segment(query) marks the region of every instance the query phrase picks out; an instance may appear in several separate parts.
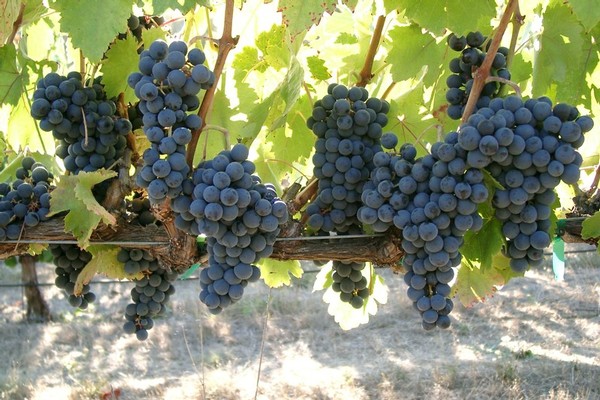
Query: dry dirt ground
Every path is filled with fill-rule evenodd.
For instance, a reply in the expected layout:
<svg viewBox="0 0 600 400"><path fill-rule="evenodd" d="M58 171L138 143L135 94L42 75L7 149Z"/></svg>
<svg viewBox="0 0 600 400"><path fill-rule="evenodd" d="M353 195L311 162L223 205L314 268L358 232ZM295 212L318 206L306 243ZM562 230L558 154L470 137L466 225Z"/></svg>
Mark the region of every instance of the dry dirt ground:
<svg viewBox="0 0 600 400"><path fill-rule="evenodd" d="M513 280L490 300L469 309L458 306L453 313L453 325L449 331L423 332L418 317L405 297L403 280L389 271L382 271L390 288L389 301L367 325L350 331L342 331L328 314L320 293L311 293L314 274L307 274L288 288L272 291L266 328L261 374L257 391L257 378L269 291L260 283L247 292L242 300L219 316L209 315L197 299L198 281L177 281L177 293L172 299L172 311L165 318L158 320L147 341L139 342L132 336L122 334L123 311L131 284L93 284L93 290L98 296L97 303L88 311L74 312L56 287L43 287L43 293L50 305L55 320L46 324L24 323L22 291L18 288L0 288L0 399L254 399L256 391L258 399L566 399L600 399L600 257L595 253L568 255L566 279L558 283L549 268L528 272L525 278ZM0 283L20 282L19 269L0 268ZM40 282L51 281L52 267L39 265Z"/></svg>

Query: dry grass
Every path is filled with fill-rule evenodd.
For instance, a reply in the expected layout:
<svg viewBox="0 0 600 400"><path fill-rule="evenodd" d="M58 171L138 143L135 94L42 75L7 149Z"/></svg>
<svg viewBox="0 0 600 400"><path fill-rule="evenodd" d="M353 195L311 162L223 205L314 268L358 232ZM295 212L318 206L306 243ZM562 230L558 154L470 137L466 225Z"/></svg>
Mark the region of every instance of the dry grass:
<svg viewBox="0 0 600 400"><path fill-rule="evenodd" d="M549 270L529 272L526 278L515 280L484 304L468 309L458 306L454 313L454 325L450 331L423 332L405 294L401 278L383 271L390 289L390 299L368 325L347 332L340 330L326 310L319 293L311 293L312 275L294 282L293 287L272 291L258 399L419 399L435 397L450 399L600 399L600 260L596 253L572 258L565 282L555 282ZM243 299L220 316L209 315L197 299L197 281L178 282L170 314L157 322L147 341L142 343L122 333L122 311L127 301L128 285L94 285L99 301L90 311L73 312L57 289L49 287L43 289L56 319L47 325L22 323L23 306L20 290L2 290L0 310L0 399L97 399L113 390L120 390L120 399L254 399L268 290L260 285L249 290ZM18 282L19 272L0 267L0 282ZM51 280L52 268L40 268L40 280Z"/></svg>

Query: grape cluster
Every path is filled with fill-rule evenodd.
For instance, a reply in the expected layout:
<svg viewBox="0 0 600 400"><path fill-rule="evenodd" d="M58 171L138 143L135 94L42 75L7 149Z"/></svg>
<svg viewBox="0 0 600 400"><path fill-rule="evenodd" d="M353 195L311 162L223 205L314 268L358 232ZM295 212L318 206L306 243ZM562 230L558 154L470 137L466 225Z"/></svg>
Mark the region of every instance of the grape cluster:
<svg viewBox="0 0 600 400"><path fill-rule="evenodd" d="M150 210L151 206L149 199L147 197L143 197L137 193L136 193L132 199L126 203L126 207L131 217L131 222L136 223L142 226L145 226L153 224L160 224L160 221L157 220Z"/></svg>
<svg viewBox="0 0 600 400"><path fill-rule="evenodd" d="M224 150L211 160L204 161L195 170L191 181L186 181L182 195L172 200L171 207L177 215L175 223L178 228L193 235L205 234L207 236L208 266L201 271L200 278L201 289L200 298L212 313L217 313L230 304L240 299L247 283L259 280L260 270L253 264L272 254L274 243L280 231L280 226L288 221L288 212L286 203L278 198L274 187L270 184L262 184L257 176L253 175L255 168L254 164L248 160L248 149L242 144L237 144L230 150Z"/></svg>
<svg viewBox="0 0 600 400"><path fill-rule="evenodd" d="M90 303L94 302L96 298L95 294L91 292L89 284L84 284L80 295L74 295L75 284L82 270L89 262L92 258L91 253L80 249L77 245L65 244L57 245L52 243L49 248L53 257L53 262L56 266L55 271L56 276L55 280L55 284L58 288L63 289L68 296L68 301L71 306L82 309L86 309Z"/></svg>
<svg viewBox="0 0 600 400"><path fill-rule="evenodd" d="M353 307L357 309L361 308L370 295L370 291L368 287L368 280L363 274L366 264L362 262L350 262L333 260L332 285L332 290L339 293L341 301L348 303Z"/></svg>
<svg viewBox="0 0 600 400"><path fill-rule="evenodd" d="M359 225L355 215L361 203L362 187L369 178L374 155L381 151L380 140L388 120L386 115L389 110L389 102L375 98L370 98L367 90L360 87L347 88L343 85L334 83L328 86L328 94L314 104L312 114L307 121L307 125L317 137L315 144L315 153L312 159L314 167L314 176L319 179L317 197L305 210L308 217L307 225L315 232L346 232L353 226Z"/></svg>
<svg viewBox="0 0 600 400"><path fill-rule="evenodd" d="M32 227L48 219L47 215L50 207L50 193L53 176L46 167L31 157L24 157L21 161L21 166L15 171L16 178L11 184L5 183L0 183L0 240L18 240L24 227Z"/></svg>
<svg viewBox="0 0 600 400"><path fill-rule="evenodd" d="M153 317L164 313L166 304L171 295L175 293L175 287L171 284L177 277L176 273L168 271L161 266L157 259L145 250L137 249L121 249L117 259L125 265L125 272L133 274L143 272L145 277L135 281L135 286L131 291L131 296L133 303L128 304L125 309L125 321L123 328L126 333L135 334L138 340L144 340L148 338L148 332L154 325Z"/></svg>
<svg viewBox="0 0 600 400"><path fill-rule="evenodd" d="M469 32L467 36L457 36L453 33L448 36L448 44L451 49L460 52L460 56L452 59L448 65L452 73L446 80L447 87L446 98L449 104L447 111L448 116L453 119L460 119L462 115L473 84L473 73L484 61L489 42L481 32ZM500 46L495 56L490 69L490 75L510 80L511 75L507 68L506 58L510 49ZM485 83L476 107L487 107L491 99L498 96L503 84L494 81Z"/></svg>
<svg viewBox="0 0 600 400"><path fill-rule="evenodd" d="M577 150L584 142L583 134L593 128L593 120L587 116L580 116L576 108L563 103L553 105L550 99L544 97L522 101L518 96L509 96L503 99L493 99L487 107L479 109L460 129L458 142L469 165L476 168L485 168L505 188L496 191L492 200L496 210L495 216L503 223L502 230L507 240L506 255L511 258L511 268L518 272L523 272L531 265L542 263L543 251L551 242L550 225L551 206L555 199L554 188L562 181L568 184L577 184L583 159Z"/></svg>
<svg viewBox="0 0 600 400"><path fill-rule="evenodd" d="M163 17L159 16L147 16L149 15L139 16L131 15L127 21L127 25L128 29L136 39L138 42L142 42L142 34L144 30L148 30L152 28L157 26L161 26L165 21ZM126 33L122 33L118 35L118 39L126 39ZM143 51L140 48L139 52Z"/></svg>
<svg viewBox="0 0 600 400"><path fill-rule="evenodd" d="M375 167L371 173L371 178L364 186L362 197L363 205L359 208L357 216L360 222L377 232L385 232L391 229L400 229L403 237L402 245L406 255L402 261L406 271L404 278L409 287L408 296L421 314L423 327L430 330L435 327L446 328L450 325L449 314L453 307L449 284L454 277L454 268L460 264L461 256L459 249L468 230L478 231L484 222L477 212L477 204L486 200L488 196L481 171L472 168L468 170L465 162L455 150L458 137L457 133L449 133L444 142L438 142L432 146L431 154L418 159L416 149L410 144L401 145L398 153L378 152L373 159ZM394 146L396 141L390 140L386 147Z"/></svg>
<svg viewBox="0 0 600 400"><path fill-rule="evenodd" d="M133 129L129 120L116 116L116 106L114 102L107 99L100 79L90 82L91 86L84 87L80 72L70 72L66 77L52 72L37 82L37 88L34 92L31 113L32 117L40 121L39 125L42 130L52 133L54 138L59 141L55 154L62 159L67 170L76 174L81 171L89 172L104 168L109 169L121 158L127 145L126 136Z"/></svg>
<svg viewBox="0 0 600 400"><path fill-rule="evenodd" d="M160 202L167 198L172 199L178 196L182 190L182 184L190 171L185 158L186 146L191 140L193 131L201 127L202 121L198 115L186 113L199 107L198 93L203 89L209 88L214 82L214 74L204 65L205 57L204 53L196 48L189 50L185 42L175 41L169 44L161 40L157 40L140 53L139 72L132 73L128 79L129 86L133 88L140 101L138 106L142 114L143 131L152 145L143 154L143 165L136 178L136 185L146 188L151 202Z"/></svg>

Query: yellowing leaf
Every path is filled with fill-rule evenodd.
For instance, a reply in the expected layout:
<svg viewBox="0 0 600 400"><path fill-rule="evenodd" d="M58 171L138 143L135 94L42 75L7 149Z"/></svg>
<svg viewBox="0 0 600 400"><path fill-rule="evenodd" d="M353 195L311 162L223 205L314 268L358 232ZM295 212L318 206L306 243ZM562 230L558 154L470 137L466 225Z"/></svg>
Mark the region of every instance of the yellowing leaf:
<svg viewBox="0 0 600 400"><path fill-rule="evenodd" d="M27 253L32 256L38 255L48 248L48 244L33 243L29 245L27 249Z"/></svg>
<svg viewBox="0 0 600 400"><path fill-rule="evenodd" d="M85 249L92 254L92 258L86 266L82 270L79 275L75 284L74 295L80 296L84 286L91 281L96 274L102 274L111 279L140 279L144 276L142 272L134 275L129 275L124 272L124 265L118 261L117 256L120 250L118 246L97 245L93 245Z"/></svg>
<svg viewBox="0 0 600 400"><path fill-rule="evenodd" d="M116 224L116 219L96 201L92 192L93 186L109 178L116 176L116 172L104 170L90 172L81 172L77 175L62 176L52 194L51 201L50 216L65 211L69 211L64 219L65 225L65 232L71 232L78 241L79 247L86 248L89 244L89 240L93 231L101 221L108 225L112 225Z"/></svg>
<svg viewBox="0 0 600 400"><path fill-rule="evenodd" d="M302 278L303 271L298 260L281 261L275 259L267 258L260 261L261 276L265 282L269 287L276 288L285 285L290 285L291 282L291 278L290 274L298 278Z"/></svg>

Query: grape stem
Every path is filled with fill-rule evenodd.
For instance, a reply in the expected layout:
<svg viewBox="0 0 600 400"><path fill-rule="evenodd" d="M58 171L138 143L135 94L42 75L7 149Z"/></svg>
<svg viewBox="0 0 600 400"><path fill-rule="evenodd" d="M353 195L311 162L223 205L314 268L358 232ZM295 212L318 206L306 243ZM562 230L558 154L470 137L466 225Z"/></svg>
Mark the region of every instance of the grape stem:
<svg viewBox="0 0 600 400"><path fill-rule="evenodd" d="M594 194L598 187L598 185L600 181L600 164L598 164L595 168L595 173L594 178L590 187L588 191L588 193L590 196Z"/></svg>
<svg viewBox="0 0 600 400"><path fill-rule="evenodd" d="M230 136L229 131L225 128L217 125L205 124L204 127L203 131L205 131L212 130L217 131L223 134L225 141L225 148L229 150L230 144ZM205 135L205 142L203 152L202 160L205 160L207 156L207 147L208 135Z"/></svg>
<svg viewBox="0 0 600 400"><path fill-rule="evenodd" d="M488 76L485 81L485 83L492 82L499 82L506 85L511 86L514 90L517 96L520 98L522 97L521 90L521 89L518 84L514 82L504 78L496 76Z"/></svg>
<svg viewBox="0 0 600 400"><path fill-rule="evenodd" d="M463 112L462 123L465 123L473 112L486 80L489 76L492 63L498 50L500 43L508 25L518 5L518 0L509 0L504 13L496 30L485 58L481 66L473 73L474 79L473 86Z"/></svg>
<svg viewBox="0 0 600 400"><path fill-rule="evenodd" d="M294 198L290 205L290 213L294 214L303 208L308 201L313 199L316 195L318 187L318 180L313 176L308 182L304 189Z"/></svg>
<svg viewBox="0 0 600 400"><path fill-rule="evenodd" d="M359 74L360 78L359 82L355 85L359 87L364 87L370 82L373 77L372 69L375 56L380 42L385 21L386 17L384 15L380 15L377 20L377 21L369 47L365 62L363 67Z"/></svg>
<svg viewBox="0 0 600 400"><path fill-rule="evenodd" d="M233 12L234 8L234 0L226 0L224 19L223 33L221 37L218 41L219 49L213 72L215 77L213 85L207 90L198 111L198 115L202 118L202 125L192 133L192 138L187 148L186 159L188 165L192 170L194 156L199 138L206 124L206 119L213 102L216 89L225 64L226 59L230 51L234 48L238 41L239 37L232 37Z"/></svg>
<svg viewBox="0 0 600 400"><path fill-rule="evenodd" d="M511 40L508 55L506 61L506 66L509 70L512 63L514 56L516 47L520 29L524 22L524 16L520 14L520 9L518 1L511 21L513 25L512 28Z"/></svg>

